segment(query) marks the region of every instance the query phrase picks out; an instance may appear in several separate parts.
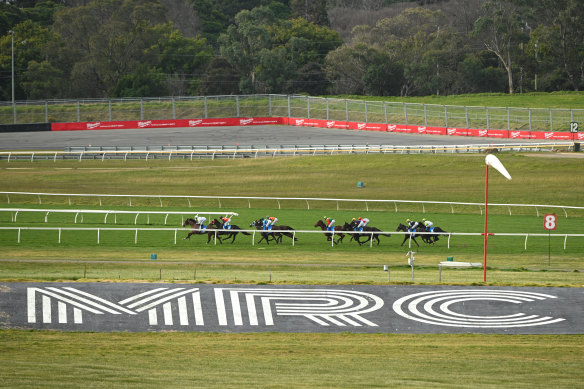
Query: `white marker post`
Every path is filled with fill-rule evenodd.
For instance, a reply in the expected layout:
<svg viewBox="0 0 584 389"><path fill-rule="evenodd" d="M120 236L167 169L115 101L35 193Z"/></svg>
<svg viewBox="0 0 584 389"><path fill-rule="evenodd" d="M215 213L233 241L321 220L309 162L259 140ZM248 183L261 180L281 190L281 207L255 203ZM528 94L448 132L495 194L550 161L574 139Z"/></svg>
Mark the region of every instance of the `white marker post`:
<svg viewBox="0 0 584 389"><path fill-rule="evenodd" d="M484 234L484 282L486 282L487 262L487 240L488 234L487 230L488 210L488 188L489 166L493 167L509 180L512 179L510 175L506 169L496 156L492 154L488 154L485 159L486 167L485 199L485 211Z"/></svg>

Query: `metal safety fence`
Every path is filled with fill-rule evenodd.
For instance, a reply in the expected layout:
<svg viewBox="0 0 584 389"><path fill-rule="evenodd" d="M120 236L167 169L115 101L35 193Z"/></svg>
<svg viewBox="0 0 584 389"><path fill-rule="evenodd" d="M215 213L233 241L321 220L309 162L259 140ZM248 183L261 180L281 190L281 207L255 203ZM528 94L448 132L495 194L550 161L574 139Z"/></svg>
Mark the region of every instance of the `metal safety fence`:
<svg viewBox="0 0 584 389"><path fill-rule="evenodd" d="M70 206L74 204L74 199L94 199L102 206L106 199L114 199L123 200L127 206L132 207L137 199L157 200L160 207L168 206L168 202L186 202L190 208L195 201L208 200L214 202L216 207L223 208L226 202L230 202L235 200L247 203L247 208L252 209L252 203L260 203L264 207L266 202L272 202L278 209L282 209L282 202L296 202L303 205L307 210L311 210L311 204L320 203L326 203L339 211L342 204L358 204L368 212L373 205L383 205L398 212L400 207L407 205L413 205L420 208L421 213L426 213L429 205L443 206L449 208L453 215L456 207L469 207L478 208L482 216L484 209L484 203L438 201L426 200L370 199L317 198L313 197L275 197L253 196L209 196L187 195L144 195L94 194L80 194L29 192L16 192L0 191L0 195L6 199L6 203L10 204L16 200L20 202L34 202L42 206L44 199L66 199L66 203ZM511 217L513 208L526 209L532 209L539 218L542 211L561 210L567 219L568 211L575 212L584 212L584 207L578 206L534 204L514 204L490 203L488 207L498 207L505 208Z"/></svg>
<svg viewBox="0 0 584 389"><path fill-rule="evenodd" d="M188 160L199 159L280 157L289 156L313 156L359 154L443 154L476 153L515 151L515 152L568 151L574 150L574 142L553 142L535 143L520 143L449 145L423 145L409 146L387 145L297 145L235 146L129 146L69 146L63 151L36 150L32 151L8 151L0 152L0 159L8 162L25 161L32 162L42 160L51 160L55 162L63 160L125 160L136 160L177 159Z"/></svg>
<svg viewBox="0 0 584 389"><path fill-rule="evenodd" d="M259 95L197 96L144 98L93 99L28 101L0 102L0 124L54 123L174 119L256 117L285 117L375 123L388 123L400 125L417 125L443 127L534 131L569 131L571 123L584 122L584 109L496 107L464 106L326 98L295 95L258 94Z"/></svg>

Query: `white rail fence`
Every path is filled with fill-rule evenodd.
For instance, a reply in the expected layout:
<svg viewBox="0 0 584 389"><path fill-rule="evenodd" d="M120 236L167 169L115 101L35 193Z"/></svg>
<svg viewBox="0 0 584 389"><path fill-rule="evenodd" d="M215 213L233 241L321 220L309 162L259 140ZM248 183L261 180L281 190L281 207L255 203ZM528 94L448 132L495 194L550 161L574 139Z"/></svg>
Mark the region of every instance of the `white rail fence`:
<svg viewBox="0 0 584 389"><path fill-rule="evenodd" d="M324 231L300 230L266 231L254 229L244 230L205 229L163 228L122 228L98 227L0 227L0 231L5 230L17 231L17 243L21 244L21 236L23 231L56 231L58 234L58 243L61 244L62 232L67 231L83 232L92 231L96 231L97 244L101 244L101 232L106 231L130 231L134 232L134 244L138 244L138 231L148 231L173 232L173 237L174 244L177 244L177 236L179 231L187 233L193 231L199 231L204 235L208 233L212 233L214 238L214 243L216 246L218 237L220 238L220 233L246 232L251 234L252 247L254 245L256 236L265 233L273 233L284 232L292 234L291 243L295 247L296 237L299 234L330 234L330 232ZM563 248L566 249L568 237L584 237L584 234L559 234L525 233L489 233L490 236L507 236L524 237L524 249L527 250L527 242L529 237L559 237L564 238ZM388 234L395 235L410 235L410 232L392 232L388 231L376 232L363 232L343 231L342 234L356 234L366 237L370 237L369 246L373 247L373 236L378 235ZM483 237L484 233L468 233L450 232L448 233L437 234L448 238L447 243L448 250L450 249L452 236L470 236ZM422 232L416 232L416 236L427 235L438 235L434 233ZM411 239L409 239L409 247L411 247ZM331 239L331 246L335 245Z"/></svg>
<svg viewBox="0 0 584 389"><path fill-rule="evenodd" d="M168 215L181 215L181 223L185 220L184 216L187 215L197 214L205 216L217 215L218 216L225 215L238 216L238 213L234 212L214 212L190 210L186 211L132 211L110 210L82 210L78 209L72 210L59 209L5 208L0 208L0 212L11 212L11 221L15 223L19 213L45 213L44 221L47 223L49 214L54 213L58 214L61 213L75 214L74 222L76 225L80 214L81 218L80 222L83 223L83 214L101 214L105 215L103 224L107 224L107 219L109 215L114 215L114 224L117 224L117 215L121 214L130 215L135 215L134 224L137 224L138 217L141 215L146 215L148 225L150 222L150 215L165 215L164 224L167 224Z"/></svg>
<svg viewBox="0 0 584 389"><path fill-rule="evenodd" d="M0 195L6 196L7 203L11 204L11 196L28 196L37 197L39 205L42 205L42 197L64 197L68 198L68 203L71 207L73 198L97 198L101 207L105 198L120 198L127 199L129 207L133 206L132 199L158 199L160 207L164 207L163 200L178 199L182 199L188 202L188 206L192 207L191 200L199 200L203 199L217 201L217 207L222 208L222 200L247 200L248 208L252 208L252 200L257 201L273 201L277 203L278 209L281 209L281 202L286 201L298 201L306 204L306 209L310 211L310 204L317 202L331 202L336 203L336 211L340 210L340 203L356 203L363 204L367 212L370 204L387 204L394 207L396 213L399 212L398 204L413 204L421 206L422 213L426 213L426 205L445 205L450 206L451 214L455 213L454 206L475 206L479 208L481 214L483 214L484 207L484 203L433 201L409 200L351 199L320 198L298 197L272 197L250 196L208 196L164 195L126 195L104 194L75 194L53 193L31 192L0 192ZM576 206L555 205L511 204L490 203L488 207L506 207L510 216L512 216L512 208L533 208L537 216L540 217L540 210L562 210L566 219L568 216L568 210L579 211L584 210L584 207Z"/></svg>
<svg viewBox="0 0 584 389"><path fill-rule="evenodd" d="M120 160L137 159L182 159L249 158L285 156L302 156L356 154L408 154L437 153L480 153L495 149L499 151L569 151L574 149L574 142L544 142L539 143L474 144L460 145L419 145L411 146L389 145L295 145L253 146L181 146L137 148L109 147L91 147L87 146L71 148L64 151L45 151L41 150L27 151L0 151L0 160L17 161L54 160L95 160L116 159Z"/></svg>

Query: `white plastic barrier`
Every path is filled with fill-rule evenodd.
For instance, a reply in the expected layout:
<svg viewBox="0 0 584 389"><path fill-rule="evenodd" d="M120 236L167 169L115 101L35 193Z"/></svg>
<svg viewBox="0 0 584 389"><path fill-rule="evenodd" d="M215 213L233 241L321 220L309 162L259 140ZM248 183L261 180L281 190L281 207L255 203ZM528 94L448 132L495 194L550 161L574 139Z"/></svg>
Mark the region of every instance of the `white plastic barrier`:
<svg viewBox="0 0 584 389"><path fill-rule="evenodd" d="M483 214L484 203L459 202L410 200L353 199L331 198L287 197L236 196L205 196L171 195L126 195L104 194L74 194L54 193L32 192L8 192L2 191L0 194L5 196L9 205L11 201L11 196L16 196L20 195L37 197L38 204L42 204L42 197L67 197L70 205L72 204L72 198L81 198L86 197L98 199L101 207L103 198L124 198L128 200L128 205L132 207L132 198L158 198L161 207L163 207L163 203L162 199L185 199L191 208L191 200L200 199L212 199L218 201L218 208L222 207L221 200L227 200L234 199L247 200L250 209L252 200L267 200L276 201L279 210L281 207L281 201L295 200L305 203L308 210L310 210L310 202L336 202L336 210L340 209L340 203L357 203L364 204L366 212L369 210L369 204L392 204L397 214L398 210L398 204L419 204L423 213L426 213L426 205L430 204L441 205L449 205L451 209L451 213L455 214L454 206L475 206L479 208L481 214ZM510 216L512 215L512 207L523 208L534 208L537 216L540 217L540 209L561 209L566 217L568 217L567 210L584 210L584 207L576 206L555 205L511 204L491 203L490 207L506 207Z"/></svg>

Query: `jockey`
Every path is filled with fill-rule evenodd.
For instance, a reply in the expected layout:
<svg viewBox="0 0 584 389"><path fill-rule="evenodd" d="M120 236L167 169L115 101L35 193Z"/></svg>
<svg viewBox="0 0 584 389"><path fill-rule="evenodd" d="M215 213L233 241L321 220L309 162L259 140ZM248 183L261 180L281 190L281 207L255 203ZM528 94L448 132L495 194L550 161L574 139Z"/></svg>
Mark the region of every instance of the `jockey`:
<svg viewBox="0 0 584 389"><path fill-rule="evenodd" d="M275 217L272 217L268 216L264 219L264 230L271 230L272 226L279 220Z"/></svg>
<svg viewBox="0 0 584 389"><path fill-rule="evenodd" d="M358 219L359 221L359 225L358 223L357 230L358 228L360 232L363 231L364 227L369 223L369 219L365 218L363 218L359 217Z"/></svg>
<svg viewBox="0 0 584 389"><path fill-rule="evenodd" d="M419 224L417 221L413 221L409 219L407 219L406 222L408 227L408 231L412 232L416 232L415 231Z"/></svg>
<svg viewBox="0 0 584 389"><path fill-rule="evenodd" d="M428 220L424 218L423 220L422 218L422 222L426 228L428 232L433 232L434 230L433 222Z"/></svg>
<svg viewBox="0 0 584 389"><path fill-rule="evenodd" d="M199 224L201 229L205 229L206 227L205 223L207 219L203 216L198 216L200 215L196 214L194 220L195 218L196 223Z"/></svg>
<svg viewBox="0 0 584 389"><path fill-rule="evenodd" d="M231 217L227 215L225 215L221 220L223 223L223 229L230 229L231 227L230 223L231 221Z"/></svg>
<svg viewBox="0 0 584 389"><path fill-rule="evenodd" d="M330 219L325 216L323 218L325 221L326 227L328 232L334 230L335 221L334 219Z"/></svg>

